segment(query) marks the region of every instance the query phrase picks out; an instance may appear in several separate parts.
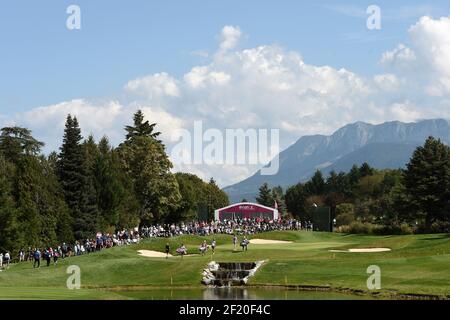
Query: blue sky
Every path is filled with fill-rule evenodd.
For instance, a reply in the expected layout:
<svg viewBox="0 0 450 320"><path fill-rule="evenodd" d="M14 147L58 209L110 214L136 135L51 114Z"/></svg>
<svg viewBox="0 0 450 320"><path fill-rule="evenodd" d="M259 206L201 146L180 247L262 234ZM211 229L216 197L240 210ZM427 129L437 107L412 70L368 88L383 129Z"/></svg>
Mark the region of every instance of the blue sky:
<svg viewBox="0 0 450 320"><path fill-rule="evenodd" d="M238 25L247 35L240 45L244 47L275 43L285 48L299 52L309 64L328 65L338 68L344 67L360 74L372 74L379 71L378 61L379 55L399 42L407 41L406 29L422 15L429 14L436 16L450 13L450 2L446 1L376 1L384 13L390 16L382 20L382 30L370 31L365 28L365 17L354 13L358 10L363 12L374 1L262 1L250 0L208 1L204 0L174 1L25 1L14 1L3 1L0 7L0 37L1 41L0 60L0 113L5 114L76 98L97 98L115 96L129 79L155 72L164 71L174 75L181 75L205 59L191 54L197 51L214 51L217 45L217 34L224 25ZM82 11L82 30L70 31L65 28L66 9L69 4L78 4Z"/></svg>
<svg viewBox="0 0 450 320"><path fill-rule="evenodd" d="M280 149L285 148L305 134L328 134L348 123L359 121L378 123L395 120L412 121L427 118L450 118L450 1L444 1L288 1L234 0L222 1L200 0L158 1L50 0L30 1L3 1L0 5L0 126L14 124L30 128L36 138L46 142L45 153L59 148L67 112L77 116L84 136L91 134L97 139L106 134L115 146L123 139L123 129L137 109L142 109L149 120L157 122L169 152L174 143L171 137L177 129L192 130L194 121L203 120L205 127L223 130L229 128L280 129ZM203 165L199 167L182 166L175 169L193 172L206 179L213 175L222 186L244 179L259 167L240 166L224 167ZM81 30L66 29L67 7L74 4L81 8ZM373 4L381 8L381 30L368 30L366 8Z"/></svg>

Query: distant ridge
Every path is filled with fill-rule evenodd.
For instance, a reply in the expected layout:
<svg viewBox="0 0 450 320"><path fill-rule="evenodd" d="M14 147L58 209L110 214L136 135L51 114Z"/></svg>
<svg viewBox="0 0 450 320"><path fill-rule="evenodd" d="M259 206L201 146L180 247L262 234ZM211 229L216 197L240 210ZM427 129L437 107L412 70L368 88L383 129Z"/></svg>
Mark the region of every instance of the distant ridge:
<svg viewBox="0 0 450 320"><path fill-rule="evenodd" d="M261 176L260 171L240 182L223 189L229 195L230 201L237 202L245 198L250 201L254 200L260 185L266 182L272 186L280 185L286 187L309 179L318 168L326 175L332 170L341 171L348 171L354 163L359 165L366 161L372 166L379 169L389 169L403 168L408 161L412 153L416 147L423 144L427 137L432 136L439 138L446 144L450 144L450 122L443 119L433 119L409 123L404 123L397 120L376 125L360 122L349 124L339 129L329 136L323 135L317 135L303 136L292 145L279 154L280 165L278 174L271 176Z"/></svg>

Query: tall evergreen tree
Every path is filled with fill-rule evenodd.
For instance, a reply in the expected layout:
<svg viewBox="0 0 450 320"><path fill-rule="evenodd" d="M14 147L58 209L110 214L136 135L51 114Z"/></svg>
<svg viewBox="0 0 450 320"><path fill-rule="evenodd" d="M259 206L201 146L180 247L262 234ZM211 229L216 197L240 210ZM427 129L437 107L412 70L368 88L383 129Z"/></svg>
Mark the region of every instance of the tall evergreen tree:
<svg viewBox="0 0 450 320"><path fill-rule="evenodd" d="M326 187L324 178L323 177L321 170L317 170L311 179L305 184L305 188L307 192L311 195L323 195L325 192L325 187Z"/></svg>
<svg viewBox="0 0 450 320"><path fill-rule="evenodd" d="M404 176L404 182L410 205L418 217L423 216L426 230L431 230L432 223L436 221L450 221L450 148L444 144L439 140L429 137L423 146L417 148L408 164Z"/></svg>
<svg viewBox="0 0 450 320"><path fill-rule="evenodd" d="M207 191L208 207L208 217L209 219L213 219L214 210L218 208L224 207L228 205L229 204L229 200L227 194L219 188L217 184L213 178L211 178L209 182L205 187Z"/></svg>
<svg viewBox="0 0 450 320"><path fill-rule="evenodd" d="M156 123L150 124L148 120L144 120L144 116L143 111L139 110L135 113L133 118L134 122L133 126L126 126L125 129L127 133L126 136L126 140L131 140L136 137L150 137L156 139L161 133L155 130Z"/></svg>
<svg viewBox="0 0 450 320"><path fill-rule="evenodd" d="M98 154L93 165L93 174L94 184L97 195L98 206L102 219L102 226L110 228L119 226L120 207L125 198L125 190L120 180L119 165L113 158L112 149L107 138L103 137L99 143L98 150Z"/></svg>
<svg viewBox="0 0 450 320"><path fill-rule="evenodd" d="M119 152L122 162L124 171L132 181L134 192L140 205L139 215L142 223L158 222L163 220L171 210L175 210L178 205L181 197L178 189L178 185L174 175L170 172L172 165L165 151L165 147L160 141L155 138L160 134L154 131L154 124L150 125L148 121L144 121L142 112L138 111L134 116L134 125L126 127L127 134L125 142L120 145Z"/></svg>
<svg viewBox="0 0 450 320"><path fill-rule="evenodd" d="M18 215L12 194L13 189L12 180L13 182L16 169L13 164L8 162L0 152L0 252L4 252L16 247L16 242L20 239L23 234L20 227L18 219Z"/></svg>
<svg viewBox="0 0 450 320"><path fill-rule="evenodd" d="M259 194L256 198L257 203L258 203L265 206L272 207L273 207L274 203L274 200L272 196L272 192L268 184L266 183L264 183L259 189Z"/></svg>
<svg viewBox="0 0 450 320"><path fill-rule="evenodd" d="M81 131L76 117L73 117L69 114L67 118L64 132L63 143L60 149L58 164L58 175L63 191L65 199L74 220L74 232L76 237L79 238L92 235L95 231L96 225L96 212L92 195L93 194L92 185L89 180L85 159L86 154L83 149Z"/></svg>
<svg viewBox="0 0 450 320"><path fill-rule="evenodd" d="M21 155L38 155L41 149L44 145L44 143L36 140L31 134L31 132L29 129L15 126L13 127L5 127L1 129L0 140L0 151L8 161L14 162L18 161Z"/></svg>
<svg viewBox="0 0 450 320"><path fill-rule="evenodd" d="M303 219L307 218L306 211L307 213L307 201L308 195L305 189L303 184L299 183L298 184L290 187L286 190L285 199L287 210L290 213L295 216Z"/></svg>
<svg viewBox="0 0 450 320"><path fill-rule="evenodd" d="M360 178L360 172L358 166L355 164L354 164L351 169L348 175L349 177L350 184L353 186L357 184Z"/></svg>
<svg viewBox="0 0 450 320"><path fill-rule="evenodd" d="M359 170L359 173L360 177L364 177L373 175L374 173L374 169L366 162L364 162L361 166Z"/></svg>
<svg viewBox="0 0 450 320"><path fill-rule="evenodd" d="M48 164L45 157L24 156L17 164L17 174L15 178L14 197L16 202L19 215L19 220L24 236L20 241L21 245L43 246L55 244L61 239L67 240L71 239L70 218L68 214L68 210L62 196L57 179L52 169Z"/></svg>
<svg viewBox="0 0 450 320"><path fill-rule="evenodd" d="M58 176L63 189L66 201L70 209L74 215L80 212L83 196L83 190L85 183L86 176L84 164L83 150L81 144L82 140L81 131L75 118L74 118L69 114L67 117L64 133L63 141L58 158Z"/></svg>

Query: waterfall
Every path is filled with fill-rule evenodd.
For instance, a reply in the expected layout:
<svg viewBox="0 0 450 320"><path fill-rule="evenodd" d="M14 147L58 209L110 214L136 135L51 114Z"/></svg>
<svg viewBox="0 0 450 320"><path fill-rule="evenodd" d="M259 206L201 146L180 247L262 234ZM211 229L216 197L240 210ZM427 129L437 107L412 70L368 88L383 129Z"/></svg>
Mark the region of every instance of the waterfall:
<svg viewBox="0 0 450 320"><path fill-rule="evenodd" d="M204 270L202 283L219 287L239 286L244 285L247 283L249 277L253 276L257 269L262 265L263 261L257 262L212 262L208 264L208 268Z"/></svg>

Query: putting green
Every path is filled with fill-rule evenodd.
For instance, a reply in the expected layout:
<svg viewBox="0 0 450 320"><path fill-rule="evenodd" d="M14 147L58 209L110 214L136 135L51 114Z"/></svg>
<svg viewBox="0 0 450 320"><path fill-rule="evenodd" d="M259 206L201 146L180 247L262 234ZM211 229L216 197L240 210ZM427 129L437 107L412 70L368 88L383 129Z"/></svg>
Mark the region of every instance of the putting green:
<svg viewBox="0 0 450 320"><path fill-rule="evenodd" d="M184 236L167 239L148 239L136 245L118 247L87 255L61 260L58 266L43 267L34 270L29 262L14 265L0 273L0 299L31 299L35 298L56 299L122 299L123 295L116 294L117 290L133 288L201 288L202 271L210 260L229 262L266 260L265 264L250 281L249 285L260 286L283 285L328 286L334 289L348 288L367 291L368 267L372 265L380 266L381 273L381 294L399 293L430 294L442 296L450 296L450 280L448 273L450 262L450 235L439 234L431 235L386 236L354 235L310 232L276 231L253 236L253 238L288 241L293 243L280 243L249 245L248 251L234 250L231 236L219 235L212 237ZM70 290L65 287L68 276L66 270L69 265L78 265L81 271L81 290ZM167 241L173 249L169 259L143 257L138 254L138 250L163 252ZM205 239L210 243L214 237L217 242L216 254L212 255L210 249L205 256L197 255L199 244ZM357 252L335 253L329 250L346 250L360 248L389 248L393 251L385 252L361 253ZM177 256L174 251L182 242L186 245L191 256L187 260Z"/></svg>

